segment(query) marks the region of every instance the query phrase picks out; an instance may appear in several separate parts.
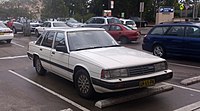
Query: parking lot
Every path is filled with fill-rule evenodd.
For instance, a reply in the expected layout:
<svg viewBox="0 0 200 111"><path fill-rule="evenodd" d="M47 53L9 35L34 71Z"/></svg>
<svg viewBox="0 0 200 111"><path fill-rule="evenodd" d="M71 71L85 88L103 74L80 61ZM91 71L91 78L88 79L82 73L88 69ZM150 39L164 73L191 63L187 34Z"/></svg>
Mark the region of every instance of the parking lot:
<svg viewBox="0 0 200 111"><path fill-rule="evenodd" d="M173 110L182 111L200 111L200 83L198 83L200 74L199 72L200 68L200 61L196 59L180 57L171 57L167 58L168 64L169 69L172 69L174 73L174 77L169 81L163 82L157 86L164 85L172 86L174 89L157 95L149 96L147 93L143 96L139 95L148 90L144 89L140 90L131 90L124 92L117 93L99 94L94 98L96 99L89 100L81 98L77 93L71 82L64 79L51 73L48 73L44 76L40 76L36 74L35 70L32 66L32 61L28 59L26 53L29 42L38 39L33 35L29 37L25 37L21 34L16 34L10 45L1 41L0 46L0 53L1 51L0 60L1 64L0 65L0 94L1 98L0 103L0 111L22 111L20 110L28 111L71 111L69 110L77 111L81 110L86 111L134 111L175 111ZM123 45L126 47L142 51L142 38L141 41ZM125 102L114 105L112 105L120 101L114 98L124 97L124 98L128 95L133 95L132 98L126 98ZM148 32L151 27L148 27L140 29L143 35ZM100 108L99 105L104 106L101 104L109 104L109 106ZM183 85L186 84L194 83L190 85ZM141 96L143 98L136 98ZM134 95L136 96L134 100Z"/></svg>

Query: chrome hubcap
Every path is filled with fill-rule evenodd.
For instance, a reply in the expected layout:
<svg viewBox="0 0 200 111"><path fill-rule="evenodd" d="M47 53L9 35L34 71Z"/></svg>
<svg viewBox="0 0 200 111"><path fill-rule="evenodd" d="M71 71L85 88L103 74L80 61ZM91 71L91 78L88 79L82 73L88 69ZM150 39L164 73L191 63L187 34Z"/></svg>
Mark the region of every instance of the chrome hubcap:
<svg viewBox="0 0 200 111"><path fill-rule="evenodd" d="M78 79L78 86L80 90L80 92L85 94L88 93L90 86L88 78L84 75L80 75Z"/></svg>
<svg viewBox="0 0 200 111"><path fill-rule="evenodd" d="M159 56L159 57L163 56L163 51L162 47L156 46L154 49L154 55Z"/></svg>

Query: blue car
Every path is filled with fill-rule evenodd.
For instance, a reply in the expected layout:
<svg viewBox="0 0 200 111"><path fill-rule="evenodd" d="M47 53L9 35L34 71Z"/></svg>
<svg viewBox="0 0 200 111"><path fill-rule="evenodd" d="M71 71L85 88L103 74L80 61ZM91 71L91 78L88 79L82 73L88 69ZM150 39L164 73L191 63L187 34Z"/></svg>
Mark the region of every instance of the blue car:
<svg viewBox="0 0 200 111"><path fill-rule="evenodd" d="M144 38L143 40L142 49L148 51L153 52L154 55L161 57L165 57L168 55L184 56L195 57L200 57L200 23L186 22L181 22L177 23L167 23L161 24L154 26Z"/></svg>

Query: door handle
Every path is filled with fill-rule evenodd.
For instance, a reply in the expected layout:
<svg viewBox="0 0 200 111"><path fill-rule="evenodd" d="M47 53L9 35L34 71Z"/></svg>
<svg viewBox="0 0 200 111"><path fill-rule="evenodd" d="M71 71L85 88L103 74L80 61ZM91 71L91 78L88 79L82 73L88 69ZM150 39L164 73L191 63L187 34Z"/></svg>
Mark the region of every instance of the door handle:
<svg viewBox="0 0 200 111"><path fill-rule="evenodd" d="M52 52L52 54L55 54L55 52Z"/></svg>
<svg viewBox="0 0 200 111"><path fill-rule="evenodd" d="M41 47L40 50L41 51L42 51Z"/></svg>

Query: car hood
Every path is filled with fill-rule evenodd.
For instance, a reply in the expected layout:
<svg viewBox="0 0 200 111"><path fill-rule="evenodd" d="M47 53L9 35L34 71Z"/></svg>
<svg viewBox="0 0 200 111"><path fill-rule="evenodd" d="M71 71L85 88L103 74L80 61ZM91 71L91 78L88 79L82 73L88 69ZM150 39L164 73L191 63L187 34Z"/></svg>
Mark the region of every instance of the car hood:
<svg viewBox="0 0 200 111"><path fill-rule="evenodd" d="M124 47L111 47L107 48L103 48L86 50L78 51L74 52L74 55L75 53L77 58L77 55L79 59L81 58L84 60L82 61L87 61L91 63L99 66L105 69L111 69L116 68L129 67L141 65L154 63L157 62L165 61L164 59L139 51L132 49Z"/></svg>

